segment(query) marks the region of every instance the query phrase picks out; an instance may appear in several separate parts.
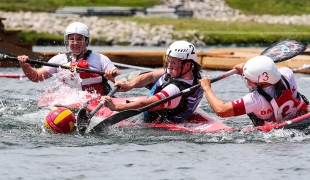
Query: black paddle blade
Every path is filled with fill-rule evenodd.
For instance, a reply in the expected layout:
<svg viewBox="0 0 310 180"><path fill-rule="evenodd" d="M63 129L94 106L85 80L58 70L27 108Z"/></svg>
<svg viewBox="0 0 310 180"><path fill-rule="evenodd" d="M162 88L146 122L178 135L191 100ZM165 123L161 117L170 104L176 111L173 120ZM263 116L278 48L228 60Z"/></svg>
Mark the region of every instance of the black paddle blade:
<svg viewBox="0 0 310 180"><path fill-rule="evenodd" d="M77 129L79 133L83 135L85 132L90 122L89 113L89 111L85 108L81 108L83 109L80 109L77 115Z"/></svg>
<svg viewBox="0 0 310 180"><path fill-rule="evenodd" d="M135 109L131 109L133 110L128 110L122 111L109 117L110 118L105 119L95 126L93 130L97 132L99 132L104 128L108 126L110 126L117 123L121 121L129 118L139 114L143 112Z"/></svg>
<svg viewBox="0 0 310 180"><path fill-rule="evenodd" d="M269 57L274 60L275 63L284 61L288 59L290 59L296 56L302 52L306 50L306 45L302 44L302 43L295 40L287 39L286 39L273 44L263 51L261 54Z"/></svg>

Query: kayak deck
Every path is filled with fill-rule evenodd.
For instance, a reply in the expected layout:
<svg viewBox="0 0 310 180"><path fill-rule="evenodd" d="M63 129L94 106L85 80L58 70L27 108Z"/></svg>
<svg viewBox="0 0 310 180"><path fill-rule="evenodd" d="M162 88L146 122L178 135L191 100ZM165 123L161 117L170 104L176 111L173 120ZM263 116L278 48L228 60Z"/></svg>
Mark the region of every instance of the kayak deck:
<svg viewBox="0 0 310 180"><path fill-rule="evenodd" d="M210 115L200 108L197 108L195 112L188 118L186 122L182 123L145 123L141 122L141 119L137 118L132 121L123 120L115 125L120 126L141 126L155 128L160 128L172 131L184 131L196 133L200 132L203 133L213 133L221 131L233 131L233 128L226 125L222 123L216 119L210 116ZM147 96L142 96L138 97L118 98L112 98L113 103L126 103L129 101L134 101L140 99L145 99ZM114 113L107 108L103 106L103 107L99 109L96 115L105 118L109 117ZM91 101L87 107L88 110L91 111L98 105L99 101ZM97 122L93 124L99 124Z"/></svg>
<svg viewBox="0 0 310 180"><path fill-rule="evenodd" d="M210 115L200 108L197 108L195 112L188 118L186 122L182 123L145 123L141 122L141 119L136 119L132 121L128 121L124 120L116 124L118 126L141 126L155 128L159 128L168 130L173 131L185 131L195 133L201 132L202 133L214 133L222 131L226 131L230 132L234 129L222 123L218 120ZM292 129L303 129L307 128L310 124L310 112L298 117L291 120L276 124L268 124L263 126L251 127L246 128L241 131L245 133L251 131L262 131L267 132L273 129ZM146 98L146 96L141 96L137 97L115 98L111 98L114 103L126 103L140 99ZM101 107L96 114L97 117L106 118L111 116L114 112L107 108L103 106ZM87 109L90 113L99 103L99 100L93 100L88 103ZM76 103L69 105L64 106L71 109L80 109L83 105ZM48 102L46 101L42 101L41 102L39 98L38 105L40 107L50 105L53 101Z"/></svg>
<svg viewBox="0 0 310 180"><path fill-rule="evenodd" d="M117 124L117 125L122 126L137 126L135 125L155 128L159 128L166 129L172 131L185 131L195 133L214 133L222 131L233 131L232 127L227 126L209 115L204 111L200 108L197 108L195 112L183 123L146 123L138 122L122 121Z"/></svg>
<svg viewBox="0 0 310 180"><path fill-rule="evenodd" d="M244 133L257 130L266 132L270 131L274 129L303 129L308 128L308 127L310 124L310 112L309 112L305 114L297 117L291 120L290 120L275 124L268 124L261 126L245 128L243 131Z"/></svg>

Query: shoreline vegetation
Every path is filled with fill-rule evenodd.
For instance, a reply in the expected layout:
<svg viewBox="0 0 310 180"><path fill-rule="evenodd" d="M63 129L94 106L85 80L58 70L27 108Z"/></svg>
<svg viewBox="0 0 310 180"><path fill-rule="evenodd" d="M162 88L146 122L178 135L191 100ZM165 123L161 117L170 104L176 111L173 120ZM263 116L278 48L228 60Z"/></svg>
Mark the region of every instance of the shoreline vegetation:
<svg viewBox="0 0 310 180"><path fill-rule="evenodd" d="M252 22L230 21L213 21L209 19L197 18L186 18L184 19L176 18L135 17L103 17L109 21L134 22L140 24L149 24L152 26L173 26L173 31L178 32L183 37L171 37L175 39L179 38L186 39L190 41L197 38L206 45L217 45L238 44L238 46L255 46L268 45L279 40L288 38L297 40L308 44L310 38L309 25L301 24L273 24ZM6 0L0 3L1 11L12 12L28 11L35 12L54 12L57 8L70 5L71 6L111 6L134 7L140 7L147 8L164 2L160 0L147 0L143 1L135 0L131 1L121 0L115 4L115 0L106 0L104 3L95 1L89 2L86 0L77 1L63 0L48 1L34 0L30 1ZM228 5L232 8L237 9L241 12L247 15L261 15L265 14L278 15L296 15L301 16L304 14L310 14L310 0L297 1L283 0L279 2L275 0L266 1L254 0L250 2L242 0L225 0ZM20 28L21 32L18 36L20 43L32 43L36 45L63 45L63 34L58 34L40 33ZM114 45L108 43L100 38L92 38L92 45ZM130 45L130 42L124 42L117 45Z"/></svg>

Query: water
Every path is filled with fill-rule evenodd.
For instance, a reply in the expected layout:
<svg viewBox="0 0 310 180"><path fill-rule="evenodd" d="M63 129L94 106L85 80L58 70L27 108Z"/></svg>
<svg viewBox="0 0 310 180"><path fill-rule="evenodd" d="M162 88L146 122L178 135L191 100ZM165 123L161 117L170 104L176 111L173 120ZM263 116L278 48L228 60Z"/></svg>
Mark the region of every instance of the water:
<svg viewBox="0 0 310 180"><path fill-rule="evenodd" d="M36 105L38 94L42 93L45 89L54 85L53 79L40 83L34 83L26 79L0 78L0 90L1 94L0 101L0 156L1 161L0 168L1 179L237 179L308 179L310 170L310 136L305 135L302 131L294 130L276 130L267 133L255 132L244 134L238 131L251 124L249 119L245 116L219 120L226 124L235 128L235 132L221 132L213 134L195 134L138 127L114 127L103 133L81 136L75 133L67 135L48 134L43 127L43 119L49 111L50 107L38 109ZM247 91L240 77L233 76L212 84L212 88L216 91L217 95L225 101L234 100L244 95ZM310 78L304 74L296 74L296 78L300 92L310 98ZM144 90L134 90L122 94L117 92L116 96L131 96L146 95L148 91ZM21 68L0 68L0 73L22 73ZM216 116L212 111L208 103L204 99L200 106L212 116ZM203 73L209 75L221 74L220 70ZM121 70L125 73L133 70Z"/></svg>

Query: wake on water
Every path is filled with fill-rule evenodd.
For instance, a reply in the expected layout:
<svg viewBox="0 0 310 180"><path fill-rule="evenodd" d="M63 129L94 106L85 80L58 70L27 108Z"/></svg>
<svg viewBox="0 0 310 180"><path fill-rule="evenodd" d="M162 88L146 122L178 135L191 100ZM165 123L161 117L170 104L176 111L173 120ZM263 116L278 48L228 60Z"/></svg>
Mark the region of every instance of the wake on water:
<svg viewBox="0 0 310 180"><path fill-rule="evenodd" d="M186 141L200 144L211 143L236 143L240 144L247 143L266 143L289 142L301 142L310 139L310 135L305 135L304 131L289 129L279 129L268 132L252 131L254 132L243 133L239 130L244 128L249 124L246 122L236 124L226 122L230 120L221 121L225 124L227 124L235 128L236 130L232 132L204 133L194 133L174 131L170 131L163 129L159 129L137 126L127 127L111 126L104 131L99 133L90 133L82 136L75 132L71 134L51 134L46 131L43 122L46 115L50 110L51 107L45 107L37 110L35 103L30 106L28 106L29 110L22 108L18 108L13 111L11 107L0 107L0 114L1 119L0 127L3 135L8 131L19 134L22 132L28 134L35 134L35 136L49 136L57 139L58 135L60 138L71 137L71 142L73 137L81 139L88 139L86 140L92 139L88 145L100 144L103 139L107 142L113 142L115 141L125 143L151 144L164 142L177 141ZM24 114L19 112L23 109ZM86 141L84 144L87 145ZM98 117L93 117L99 119Z"/></svg>
<svg viewBox="0 0 310 180"><path fill-rule="evenodd" d="M69 79L73 78L72 74L62 74L55 78L53 83L50 81L43 92L31 86L27 91L28 95L26 97L22 95L17 96L13 96L14 91L18 92L14 94L23 94L18 90L11 90L8 86L8 89L1 90L2 96L0 100L0 129L2 137L11 137L15 133L21 136L29 136L39 139L46 137L52 138L51 141L61 146L69 142L75 144L83 143L83 145L93 145L105 143L127 143L150 144L174 141L183 141L201 144L212 143L235 143L239 144L248 143L267 143L290 142L300 142L310 140L310 135L306 135L303 131L290 129L279 129L268 132L263 132L257 131L253 132L243 133L240 130L250 125L249 120L243 117L227 119L219 119L225 124L234 128L234 132L202 133L194 133L171 131L138 126L130 127L123 127L113 126L100 133L91 133L81 136L76 132L64 135L58 134L49 134L45 129L43 123L45 117L52 107L52 106L37 108L37 102L32 96L42 97L53 104L67 104L78 103L82 104L87 101L85 92L79 90L75 87L63 86L63 81L58 80L64 78ZM216 116L206 101L202 100L200 107L212 116ZM133 91L133 92L121 94L127 96L137 96L141 95L141 91ZM25 79L17 79L18 83L28 88L25 84L32 83ZM62 143L57 140L62 138Z"/></svg>

